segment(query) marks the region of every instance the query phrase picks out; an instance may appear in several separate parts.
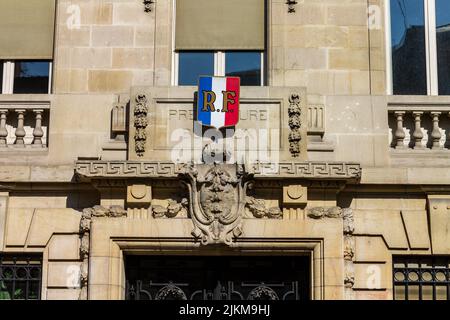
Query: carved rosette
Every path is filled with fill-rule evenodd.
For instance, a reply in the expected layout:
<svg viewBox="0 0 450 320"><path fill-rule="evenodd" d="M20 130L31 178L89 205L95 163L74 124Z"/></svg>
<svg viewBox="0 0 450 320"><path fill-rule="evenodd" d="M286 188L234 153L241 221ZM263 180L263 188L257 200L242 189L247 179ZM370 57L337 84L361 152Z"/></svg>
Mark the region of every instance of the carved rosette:
<svg viewBox="0 0 450 320"><path fill-rule="evenodd" d="M232 165L205 164L197 166L191 165L186 165L180 175L181 180L185 183L189 194L189 209L194 226L192 234L196 239L200 240L203 245L212 244L224 244L231 245L233 238L239 237L242 233L242 218L246 203L246 195L248 187L253 175L246 172L243 166L239 165Z"/></svg>
<svg viewBox="0 0 450 320"><path fill-rule="evenodd" d="M290 132L288 137L289 143L289 150L293 158L299 157L301 148L300 147L300 143L302 138L301 135L301 114L300 99L300 95L293 93L289 98L289 102L290 104L288 109L289 121Z"/></svg>
<svg viewBox="0 0 450 320"><path fill-rule="evenodd" d="M148 137L147 136L146 129L148 125L148 100L146 94L138 94L136 97L136 105L134 109L134 121L135 133L134 137L135 143L135 151L138 156L141 157L144 155L146 142Z"/></svg>
<svg viewBox="0 0 450 320"><path fill-rule="evenodd" d="M80 254L80 258L82 261L80 276L80 291L79 300L88 300L89 261L90 243L90 233L92 221L92 218L97 217L101 218L104 217L109 217L113 218L120 217L127 217L127 211L119 206L111 206L110 208L106 208L102 206L95 206L92 208L87 208L83 210L82 215L80 221L80 225L79 229L81 241L79 250Z"/></svg>

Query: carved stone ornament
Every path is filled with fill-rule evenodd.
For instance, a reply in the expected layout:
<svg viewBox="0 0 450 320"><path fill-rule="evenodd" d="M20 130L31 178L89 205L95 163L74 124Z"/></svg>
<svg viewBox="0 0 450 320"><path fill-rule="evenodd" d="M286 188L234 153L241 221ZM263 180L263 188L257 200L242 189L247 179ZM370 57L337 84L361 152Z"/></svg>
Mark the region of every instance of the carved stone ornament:
<svg viewBox="0 0 450 320"><path fill-rule="evenodd" d="M155 2L155 0L143 0L144 8L144 10L147 14L148 13L153 11L153 6Z"/></svg>
<svg viewBox="0 0 450 320"><path fill-rule="evenodd" d="M253 178L253 174L246 172L244 166L240 165L222 164L203 164L195 166L191 164L185 166L183 171L180 175L180 179L184 182L188 190L189 196L189 209L194 228L192 235L204 245L211 244L223 244L231 245L233 238L239 237L242 233L241 222L246 203L246 195L249 184Z"/></svg>
<svg viewBox="0 0 450 320"><path fill-rule="evenodd" d="M127 217L127 211L119 206L111 206L110 208L106 208L102 206L97 205L92 208L88 208L84 209L81 216L79 229L81 241L80 242L80 247L79 251L82 262L80 276L80 291L79 300L88 300L88 285L89 273L88 275L89 267L90 238L90 232L91 228L92 218L97 217L101 218L104 217L109 217L113 218L120 217Z"/></svg>
<svg viewBox="0 0 450 320"><path fill-rule="evenodd" d="M349 299L353 299L353 288L355 281L354 261L355 255L355 239L353 235L355 227L354 222L353 210L350 208L344 208L342 213L343 219L344 249L344 271L345 273L344 282L346 298Z"/></svg>
<svg viewBox="0 0 450 320"><path fill-rule="evenodd" d="M267 208L266 205L265 200L261 199L257 199L249 195L246 199L246 206L256 219L257 218L263 218L265 217L273 219L281 219L282 217L282 212L280 208L279 207L275 207Z"/></svg>
<svg viewBox="0 0 450 320"><path fill-rule="evenodd" d="M301 124L301 115L300 98L299 94L293 93L289 98L290 104L288 110L290 131L288 139L289 141L289 149L292 157L299 157L300 153L301 131L300 132Z"/></svg>
<svg viewBox="0 0 450 320"><path fill-rule="evenodd" d="M136 97L136 101L137 103L134 109L134 121L135 133L134 137L135 143L135 151L138 156L141 157L145 154L145 148L146 142L148 137L147 136L146 129L148 125L148 102L147 98L145 94L138 94Z"/></svg>
<svg viewBox="0 0 450 320"><path fill-rule="evenodd" d="M295 5L296 5L299 3L295 0L287 0L286 3L288 6L288 13L295 13L296 11Z"/></svg>
<svg viewBox="0 0 450 320"><path fill-rule="evenodd" d="M328 218L341 218L343 215L343 210L339 207L311 207L313 208L308 208L306 209L306 213L309 218L315 219L319 219L327 217Z"/></svg>
<svg viewBox="0 0 450 320"><path fill-rule="evenodd" d="M172 199L168 200L168 204L166 207L159 205L153 205L153 203L151 208L154 219L155 218L161 218L165 217L170 218L174 218L178 216L179 215L185 217L187 217L188 207L189 203L187 199L188 198L183 198L180 203Z"/></svg>

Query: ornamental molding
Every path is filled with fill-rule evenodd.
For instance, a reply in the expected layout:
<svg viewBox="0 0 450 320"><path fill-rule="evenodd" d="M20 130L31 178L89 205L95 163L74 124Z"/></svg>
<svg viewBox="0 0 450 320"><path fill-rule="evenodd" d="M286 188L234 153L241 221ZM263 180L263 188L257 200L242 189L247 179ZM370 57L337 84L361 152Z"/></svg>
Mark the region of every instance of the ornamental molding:
<svg viewBox="0 0 450 320"><path fill-rule="evenodd" d="M346 300L350 300L354 299L353 293L353 289L355 282L355 272L354 268L355 250L355 239L353 235L355 229L353 209L349 208L341 208L336 206L334 207L314 207L306 208L306 216L312 219L337 218L343 218L343 228L342 232L343 236L343 248L344 270L344 278L343 280L345 291Z"/></svg>
<svg viewBox="0 0 450 320"><path fill-rule="evenodd" d="M79 230L81 242L79 250L80 254L80 258L82 261L80 273L80 289L79 300L88 300L88 291L89 269L90 236L91 226L93 218L110 218L127 217L127 211L123 208L119 206L111 206L109 209L102 206L93 206L95 207L84 209L81 216Z"/></svg>
<svg viewBox="0 0 450 320"><path fill-rule="evenodd" d="M146 129L148 125L148 115L149 109L148 104L148 100L145 94L138 94L136 97L136 101L137 103L134 108L134 121L135 133L134 137L135 143L135 151L138 157L144 156L146 150L147 136Z"/></svg>
<svg viewBox="0 0 450 320"><path fill-rule="evenodd" d="M108 178L112 179L139 178L177 178L179 174L183 172L184 164L177 164L169 162L139 161L93 161L83 160L76 162L75 169L75 173L78 178L82 180L103 179ZM300 178L309 179L340 180L357 180L361 178L362 170L360 164L355 163L337 162L284 162L276 165L268 164L255 164L247 166L249 171L257 178L275 178L296 179Z"/></svg>
<svg viewBox="0 0 450 320"><path fill-rule="evenodd" d="M301 115L302 113L300 104L301 100L300 95L296 93L290 95L289 100L288 114L289 118L288 123L290 128L290 132L288 137L289 143L289 150L292 156L292 157L296 158L300 156L301 148L300 144L302 139L301 128L302 124L301 119Z"/></svg>

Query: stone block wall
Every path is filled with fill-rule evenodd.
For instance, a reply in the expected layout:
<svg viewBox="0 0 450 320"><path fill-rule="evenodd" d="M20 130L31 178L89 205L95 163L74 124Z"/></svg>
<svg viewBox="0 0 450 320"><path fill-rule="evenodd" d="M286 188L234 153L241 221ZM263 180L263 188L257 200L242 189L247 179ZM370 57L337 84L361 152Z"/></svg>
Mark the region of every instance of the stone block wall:
<svg viewBox="0 0 450 320"><path fill-rule="evenodd" d="M267 49L269 86L306 86L310 95L360 95L385 93L384 9L382 0L365 0L302 0L295 6L296 12L289 13L284 0L268 0ZM157 0L152 12L145 12L142 0L72 0L58 0L55 67L55 93L128 93L129 86L166 86L171 84L173 40L172 28L173 16L173 0ZM74 25L78 12L80 25ZM372 27L369 31L368 22Z"/></svg>
<svg viewBox="0 0 450 320"><path fill-rule="evenodd" d="M277 86L285 86L298 85L307 87L309 95L354 95L385 94L385 61L384 10L382 0L346 0L309 0L299 1L295 13L288 13L285 2L280 0L273 0L270 7L269 46L269 75L271 84ZM371 24L370 31L367 24Z"/></svg>
<svg viewBox="0 0 450 320"><path fill-rule="evenodd" d="M172 43L171 28L172 5L170 0L159 0L156 8L153 12L145 13L142 1L134 0L80 0L70 1L62 0L58 2L57 17L55 62L54 67L55 72L54 93L128 93L131 86L136 85L152 86L157 85L167 85L170 81L171 47Z"/></svg>

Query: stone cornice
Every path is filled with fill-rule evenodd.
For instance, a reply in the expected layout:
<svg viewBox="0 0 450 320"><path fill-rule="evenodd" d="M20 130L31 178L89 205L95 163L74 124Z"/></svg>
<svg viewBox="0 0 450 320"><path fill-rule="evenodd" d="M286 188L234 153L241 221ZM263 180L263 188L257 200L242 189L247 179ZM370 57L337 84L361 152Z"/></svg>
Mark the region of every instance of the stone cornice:
<svg viewBox="0 0 450 320"><path fill-rule="evenodd" d="M185 165L168 162L136 161L84 161L76 161L75 172L78 178L89 180L103 178L109 179L138 178L176 178ZM350 180L358 180L361 176L361 165L356 163L336 162L284 162L276 165L274 171L274 166L269 164L253 164L249 170L254 174L256 178L270 178L297 179L300 178L309 179Z"/></svg>

